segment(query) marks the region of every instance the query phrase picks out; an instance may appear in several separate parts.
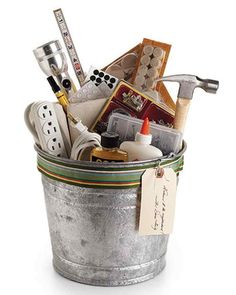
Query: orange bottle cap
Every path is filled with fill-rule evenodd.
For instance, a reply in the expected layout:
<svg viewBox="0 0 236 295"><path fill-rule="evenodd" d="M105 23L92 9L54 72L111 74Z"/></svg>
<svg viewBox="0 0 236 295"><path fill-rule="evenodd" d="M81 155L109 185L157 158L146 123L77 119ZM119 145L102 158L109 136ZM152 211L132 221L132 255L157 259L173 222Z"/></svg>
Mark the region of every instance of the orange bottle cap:
<svg viewBox="0 0 236 295"><path fill-rule="evenodd" d="M146 117L143 123L141 128L140 133L144 135L149 135L150 133L150 125L148 117Z"/></svg>

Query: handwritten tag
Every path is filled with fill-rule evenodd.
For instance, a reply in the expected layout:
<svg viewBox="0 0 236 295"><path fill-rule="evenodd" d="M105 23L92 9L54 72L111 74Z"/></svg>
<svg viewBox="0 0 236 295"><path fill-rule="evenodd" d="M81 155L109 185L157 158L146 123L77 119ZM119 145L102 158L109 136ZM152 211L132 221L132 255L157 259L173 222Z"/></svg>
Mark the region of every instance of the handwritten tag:
<svg viewBox="0 0 236 295"><path fill-rule="evenodd" d="M146 170L142 176L142 186L141 205L139 227L139 235L155 235L168 234L172 232L174 217L175 207L176 193L177 179L176 174L173 169L169 168L161 168L161 170L151 168Z"/></svg>

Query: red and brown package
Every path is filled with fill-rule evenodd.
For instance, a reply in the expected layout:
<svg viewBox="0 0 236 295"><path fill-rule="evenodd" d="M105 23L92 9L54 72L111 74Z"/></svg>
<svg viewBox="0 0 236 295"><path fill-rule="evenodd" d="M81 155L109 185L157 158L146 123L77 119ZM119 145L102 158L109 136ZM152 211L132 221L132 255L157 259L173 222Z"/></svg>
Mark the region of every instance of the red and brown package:
<svg viewBox="0 0 236 295"><path fill-rule="evenodd" d="M156 102L147 96L140 92L131 85L125 81L121 81L118 85L112 96L110 98L99 116L93 126L92 130L100 134L106 130L108 125L109 116L115 112L123 114L141 119L148 117L150 121L154 121L159 124L168 126L172 128L174 117L174 111L169 108L164 104L160 104Z"/></svg>

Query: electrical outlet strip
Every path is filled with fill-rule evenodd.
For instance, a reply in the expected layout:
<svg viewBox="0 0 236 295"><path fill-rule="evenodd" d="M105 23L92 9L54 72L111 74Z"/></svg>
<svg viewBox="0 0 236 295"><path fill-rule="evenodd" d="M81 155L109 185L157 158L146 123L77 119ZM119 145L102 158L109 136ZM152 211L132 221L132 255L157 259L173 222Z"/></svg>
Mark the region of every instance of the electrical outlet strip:
<svg viewBox="0 0 236 295"><path fill-rule="evenodd" d="M65 147L61 131L58 122L54 106L52 102L43 101L34 103L31 107L31 114L39 140L42 149L52 155L60 157L68 157Z"/></svg>
<svg viewBox="0 0 236 295"><path fill-rule="evenodd" d="M60 129L60 130L62 134L63 141L66 149L67 155L70 155L72 146L71 139L71 135L69 131L69 126L68 122L67 117L64 110L63 109L62 105L58 102L53 102L53 103L57 118Z"/></svg>

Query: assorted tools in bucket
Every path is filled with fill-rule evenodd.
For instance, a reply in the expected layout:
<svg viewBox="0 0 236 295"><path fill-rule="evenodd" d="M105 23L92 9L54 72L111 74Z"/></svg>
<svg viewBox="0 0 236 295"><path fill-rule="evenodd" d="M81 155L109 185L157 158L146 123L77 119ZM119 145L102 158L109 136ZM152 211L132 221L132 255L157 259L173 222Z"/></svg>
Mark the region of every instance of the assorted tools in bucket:
<svg viewBox="0 0 236 295"><path fill-rule="evenodd" d="M175 75L163 77L171 47L169 44L144 38L141 42L101 69L91 66L86 73L83 69L61 9L56 9L54 14L77 79L76 84L69 73L66 56L59 41L51 41L40 46L33 51L41 69L47 75L47 79L57 100L53 102L44 100L30 104L25 111L25 121L35 141L35 148L38 154L38 168L42 175L52 244L55 269L64 276L76 281L96 285L110 286L137 283L153 277L161 271L165 264L165 253L169 234L172 230L175 205L175 196L178 176L183 166L183 154L186 148L183 135L189 107L195 87L199 87L210 93L216 93L220 83L216 80L202 79L193 75ZM179 82L179 90L175 104L164 84L167 81Z"/></svg>

